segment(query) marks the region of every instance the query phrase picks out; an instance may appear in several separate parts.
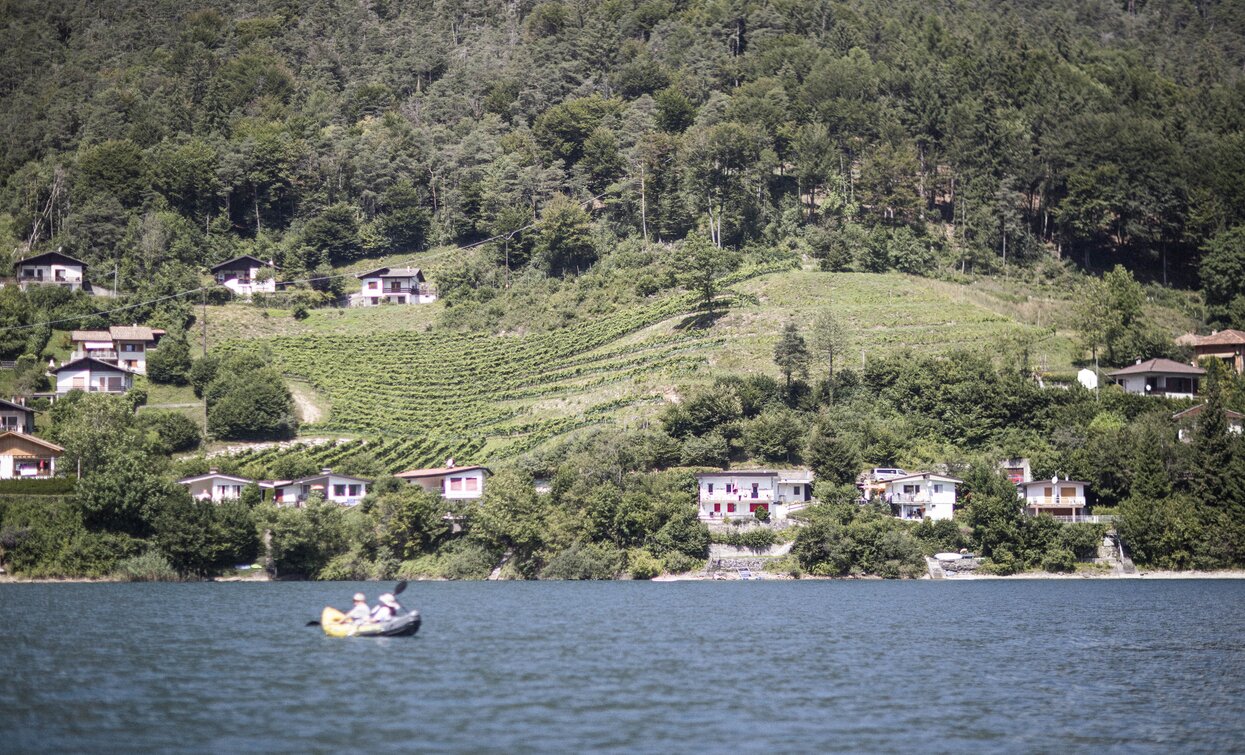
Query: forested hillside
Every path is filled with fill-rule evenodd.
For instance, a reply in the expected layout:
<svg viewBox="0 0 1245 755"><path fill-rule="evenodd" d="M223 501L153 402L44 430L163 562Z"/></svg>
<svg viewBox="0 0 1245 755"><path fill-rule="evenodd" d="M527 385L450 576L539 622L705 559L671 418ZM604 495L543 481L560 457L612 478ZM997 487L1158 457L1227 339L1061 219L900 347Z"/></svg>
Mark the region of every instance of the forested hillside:
<svg viewBox="0 0 1245 755"><path fill-rule="evenodd" d="M434 2L257 0L242 2L0 2L0 239L15 255L58 247L93 264L93 277L111 282L116 263L122 291L154 293L192 288L204 267L244 252L278 260L289 278L365 257L506 236L463 264L473 285L494 285L499 267L529 267L553 275L584 270L626 237L671 241L698 230L725 247L784 244L821 259L827 269L992 272L1056 256L1101 270L1122 262L1144 278L1196 287L1201 248L1223 249L1207 299L1221 321L1245 314L1231 271L1238 269L1245 217L1245 6L1238 2L1040 0L1032 2L882 0ZM579 210L559 194L584 203L593 213L590 228Z"/></svg>

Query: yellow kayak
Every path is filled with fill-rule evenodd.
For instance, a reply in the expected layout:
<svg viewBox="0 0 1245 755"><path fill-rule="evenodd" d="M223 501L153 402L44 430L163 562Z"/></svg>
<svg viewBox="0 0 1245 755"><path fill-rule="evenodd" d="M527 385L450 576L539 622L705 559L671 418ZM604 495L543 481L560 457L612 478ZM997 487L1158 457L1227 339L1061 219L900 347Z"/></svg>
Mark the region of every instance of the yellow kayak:
<svg viewBox="0 0 1245 755"><path fill-rule="evenodd" d="M410 636L417 632L421 623L419 612L415 610L384 622L365 622L357 624L346 618L344 613L332 607L325 607L322 612L320 625L326 634L333 637L343 637L366 636L370 637L385 636Z"/></svg>

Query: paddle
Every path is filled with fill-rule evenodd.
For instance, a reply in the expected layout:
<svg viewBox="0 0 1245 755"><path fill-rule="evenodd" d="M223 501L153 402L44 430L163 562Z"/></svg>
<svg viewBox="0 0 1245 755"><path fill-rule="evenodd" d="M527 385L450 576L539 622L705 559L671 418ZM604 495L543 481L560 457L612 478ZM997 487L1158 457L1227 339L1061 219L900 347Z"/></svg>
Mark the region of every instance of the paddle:
<svg viewBox="0 0 1245 755"><path fill-rule="evenodd" d="M393 595L396 596L404 592L408 585L406 579L398 582L392 592ZM305 623L305 627L320 626L321 622L316 620L312 620Z"/></svg>

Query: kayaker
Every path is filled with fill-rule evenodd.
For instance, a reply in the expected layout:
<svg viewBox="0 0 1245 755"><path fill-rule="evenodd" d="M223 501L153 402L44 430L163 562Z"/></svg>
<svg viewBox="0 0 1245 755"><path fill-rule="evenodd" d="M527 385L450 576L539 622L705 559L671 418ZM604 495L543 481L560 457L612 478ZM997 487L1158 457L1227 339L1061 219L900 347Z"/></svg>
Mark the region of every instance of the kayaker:
<svg viewBox="0 0 1245 755"><path fill-rule="evenodd" d="M364 594L360 592L353 595L353 606L344 616L343 621L350 621L356 623L361 623L369 619L371 612L366 602L366 598Z"/></svg>
<svg viewBox="0 0 1245 755"><path fill-rule="evenodd" d="M385 593L380 596L378 600L378 605L372 610L371 617L372 621L382 622L390 620L394 618L403 610L393 594Z"/></svg>

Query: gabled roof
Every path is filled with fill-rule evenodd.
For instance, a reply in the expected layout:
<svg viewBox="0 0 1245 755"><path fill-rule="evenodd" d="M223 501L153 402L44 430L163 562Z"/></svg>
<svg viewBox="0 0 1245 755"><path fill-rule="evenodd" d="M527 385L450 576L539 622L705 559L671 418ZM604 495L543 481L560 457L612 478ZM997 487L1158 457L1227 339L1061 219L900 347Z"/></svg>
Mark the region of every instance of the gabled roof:
<svg viewBox="0 0 1245 755"><path fill-rule="evenodd" d="M492 474L490 470L486 467L478 465L470 466L417 469L401 472L394 475L394 477L405 479L415 479L444 476L453 473L458 473L477 470L484 470L487 474Z"/></svg>
<svg viewBox="0 0 1245 755"><path fill-rule="evenodd" d="M210 268L211 272L226 268L238 266L237 263L245 262L249 262L259 267L271 267L276 268L275 264L262 260L250 255L242 255L220 263Z"/></svg>
<svg viewBox="0 0 1245 755"><path fill-rule="evenodd" d="M139 374L134 371L87 356L72 360L61 365L51 370L50 373L55 374L72 367L80 366L87 363L94 368L133 374Z"/></svg>
<svg viewBox="0 0 1245 755"><path fill-rule="evenodd" d="M177 480L178 484L187 484L208 479L221 479L248 484L255 481L248 478L232 475L220 473L209 473L205 474L188 477Z"/></svg>
<svg viewBox="0 0 1245 755"><path fill-rule="evenodd" d="M392 277L399 277L404 278L413 277L424 282L424 276L420 268L412 268L408 267L402 268L381 267L373 270L358 274L356 277L362 279L372 277L379 277L383 278Z"/></svg>
<svg viewBox="0 0 1245 755"><path fill-rule="evenodd" d="M1204 369L1164 358L1155 358L1107 373L1113 377L1118 376L1156 374L1176 374L1200 376L1206 374Z"/></svg>
<svg viewBox="0 0 1245 755"><path fill-rule="evenodd" d="M26 412L34 413L38 411L30 407L6 400L0 399L0 408L5 408L23 411Z"/></svg>
<svg viewBox="0 0 1245 755"><path fill-rule="evenodd" d="M76 264L86 269L87 263L60 252L50 251L19 260L13 264L15 268L21 265L46 261L46 263L59 262L62 264Z"/></svg>
<svg viewBox="0 0 1245 755"><path fill-rule="evenodd" d="M0 433L0 440L11 437L32 442L35 444L56 452L64 452L65 449L55 444L32 435L10 431Z"/></svg>
<svg viewBox="0 0 1245 755"><path fill-rule="evenodd" d="M1232 329L1227 329L1205 336L1199 336L1194 339L1194 346L1235 345L1245 345L1245 332Z"/></svg>
<svg viewBox="0 0 1245 755"><path fill-rule="evenodd" d="M1172 415L1172 420L1179 420L1198 416L1207 404L1201 403ZM1245 419L1245 415L1229 409L1224 409L1224 415L1230 419Z"/></svg>
<svg viewBox="0 0 1245 755"><path fill-rule="evenodd" d="M1025 482L1016 483L1017 487L1022 488L1026 488L1037 485L1052 485L1052 481L1048 479L1036 479ZM1054 483L1055 485L1066 484L1074 484L1086 486L1090 486L1090 482L1085 481L1061 479Z"/></svg>
<svg viewBox="0 0 1245 755"><path fill-rule="evenodd" d="M701 472L696 474L696 478L712 476L714 477L725 476L761 476L788 477L796 475L809 474L811 479L811 471L798 469L727 469L723 470L710 472Z"/></svg>
<svg viewBox="0 0 1245 755"><path fill-rule="evenodd" d="M100 341L112 341L112 334L106 330L72 330L70 336L71 342Z"/></svg>
<svg viewBox="0 0 1245 755"><path fill-rule="evenodd" d="M164 329L154 329L149 327L133 325L135 326L112 326L110 329L111 339L116 340L152 341L165 334Z"/></svg>
<svg viewBox="0 0 1245 755"><path fill-rule="evenodd" d="M907 474L902 476L889 478L883 481L887 484L918 479L925 479L943 481L958 484L963 484L964 480L937 473L925 472Z"/></svg>
<svg viewBox="0 0 1245 755"><path fill-rule="evenodd" d="M300 484L304 484L320 480L326 480L331 477L369 484L373 481L371 480L333 472L327 473L322 472L317 474L294 480L284 483L285 485Z"/></svg>

